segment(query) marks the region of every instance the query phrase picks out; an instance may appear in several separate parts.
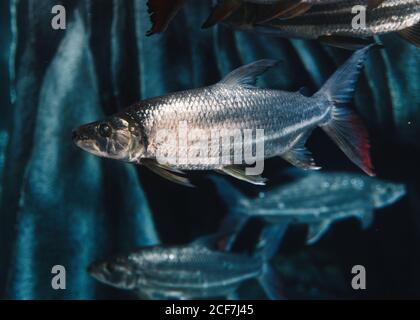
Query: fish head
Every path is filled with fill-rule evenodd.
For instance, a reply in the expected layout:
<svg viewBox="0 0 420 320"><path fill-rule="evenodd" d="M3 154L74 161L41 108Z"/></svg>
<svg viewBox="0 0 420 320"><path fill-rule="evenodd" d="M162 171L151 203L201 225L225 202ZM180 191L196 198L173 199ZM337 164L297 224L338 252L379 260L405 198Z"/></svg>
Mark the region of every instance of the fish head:
<svg viewBox="0 0 420 320"><path fill-rule="evenodd" d="M122 257L118 257L110 261L105 261L92 263L88 268L88 272L92 277L101 282L108 285L121 289L131 290L136 288L137 281L136 270L135 266L127 259Z"/></svg>
<svg viewBox="0 0 420 320"><path fill-rule="evenodd" d="M145 153L145 149L141 129L137 122L125 115L114 115L102 121L95 122L84 125L78 128L73 131L73 140L76 145L82 149L97 156L131 162L138 162L141 157Z"/></svg>
<svg viewBox="0 0 420 320"><path fill-rule="evenodd" d="M371 188L374 206L378 208L384 207L393 203L397 201L404 196L406 192L406 188L404 184L390 182L378 180L375 179L373 183Z"/></svg>

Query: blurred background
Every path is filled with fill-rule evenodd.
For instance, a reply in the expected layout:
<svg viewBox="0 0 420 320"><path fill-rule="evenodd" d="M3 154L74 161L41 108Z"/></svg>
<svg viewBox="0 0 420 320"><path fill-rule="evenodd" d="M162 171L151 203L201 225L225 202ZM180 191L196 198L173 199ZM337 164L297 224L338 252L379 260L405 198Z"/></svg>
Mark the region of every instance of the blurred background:
<svg viewBox="0 0 420 320"><path fill-rule="evenodd" d="M305 85L315 92L351 52L322 45L315 41L289 40L237 32L221 25L206 31L199 28L210 12L211 1L190 1L175 19L165 34L145 37L150 24L145 0L20 0L2 0L0 7L0 298L8 299L132 299L134 295L100 284L86 273L89 262L141 246L161 243L170 244L186 243L201 235L216 231L227 209L205 173L196 173L190 176L198 188L190 189L166 181L143 168L89 155L73 145L70 134L73 128L111 114L139 100L173 91L212 84L235 67L263 58L280 59L282 63L262 77L258 85L287 90L296 90ZM386 49L372 51L358 85L353 106L364 119L371 134L373 163L379 178L406 183L408 195L391 207L376 211L374 225L364 232L355 219L336 223L319 242L312 246L305 245L306 228L297 226L289 229L274 262L284 282L286 295L291 299L420 298L420 140L420 50L392 34L380 38ZM317 129L307 144L318 163L326 170L359 171L322 132ZM288 165L279 158L266 161L264 176L271 178L267 187L283 183L280 174ZM351 289L351 267L358 264L365 266L367 273L367 291ZM51 289L51 267L58 264L65 266L67 273L67 290ZM65 5L67 13L67 29L53 31L51 8L57 4ZM253 282L242 289L244 298L259 298L261 293ZM232 180L245 194L256 195L260 188Z"/></svg>

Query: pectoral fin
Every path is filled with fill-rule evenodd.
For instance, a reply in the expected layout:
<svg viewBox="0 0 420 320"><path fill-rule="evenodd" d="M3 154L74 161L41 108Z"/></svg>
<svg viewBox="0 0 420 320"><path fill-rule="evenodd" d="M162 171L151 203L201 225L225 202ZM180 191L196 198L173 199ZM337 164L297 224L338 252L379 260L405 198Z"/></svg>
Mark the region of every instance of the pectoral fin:
<svg viewBox="0 0 420 320"><path fill-rule="evenodd" d="M210 15L202 26L202 28L209 28L226 19L242 6L242 2L239 0L221 0L215 7Z"/></svg>
<svg viewBox="0 0 420 320"><path fill-rule="evenodd" d="M281 155L282 158L290 163L295 166L307 170L318 170L322 167L317 166L313 158L311 153L305 146L307 140L311 133L311 131L303 133L296 138L296 142L293 143L293 147L286 153Z"/></svg>
<svg viewBox="0 0 420 320"><path fill-rule="evenodd" d="M415 45L415 46L420 47L420 23L417 23L417 24L409 28L399 31L399 35L406 40L410 42Z"/></svg>
<svg viewBox="0 0 420 320"><path fill-rule="evenodd" d="M231 165L233 166L227 166L220 170L223 173L231 176L237 179L256 185L264 185L267 180L267 179L262 177L259 175L247 175L245 171L242 167Z"/></svg>
<svg viewBox="0 0 420 320"><path fill-rule="evenodd" d="M311 8L312 4L305 3L300 0L285 0L287 1L282 1L278 4L269 6L269 8L265 9L264 12L267 11L268 13L263 14L264 18L258 20L258 23L265 23L277 18L286 19L290 19L304 14Z"/></svg>
<svg viewBox="0 0 420 320"><path fill-rule="evenodd" d="M185 3L185 0L170 0L172 1L164 0L149 0L148 5L152 27L146 34L148 36L158 33L164 32L167 28L172 19L173 19Z"/></svg>
<svg viewBox="0 0 420 320"><path fill-rule="evenodd" d="M195 187L190 181L189 179L179 174L185 174L182 171L160 164L154 160L150 159L143 159L140 163L158 175L168 180L181 185L189 187Z"/></svg>
<svg viewBox="0 0 420 320"><path fill-rule="evenodd" d="M319 240L328 230L331 224L331 220L323 220L319 222L310 223L306 242L310 245L313 244Z"/></svg>

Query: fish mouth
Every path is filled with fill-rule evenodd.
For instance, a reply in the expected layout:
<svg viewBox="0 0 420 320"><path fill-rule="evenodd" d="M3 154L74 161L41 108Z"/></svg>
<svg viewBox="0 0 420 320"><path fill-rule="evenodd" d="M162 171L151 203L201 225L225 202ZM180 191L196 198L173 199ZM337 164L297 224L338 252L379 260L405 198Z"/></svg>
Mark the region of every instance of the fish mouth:
<svg viewBox="0 0 420 320"><path fill-rule="evenodd" d="M90 275L97 280L103 282L107 282L106 279L110 274L108 270L105 267L104 269L102 264L94 263L92 264L90 264L87 269L88 274Z"/></svg>
<svg viewBox="0 0 420 320"><path fill-rule="evenodd" d="M80 130L80 128L76 129L75 128L72 132L72 138L73 142L77 145L80 141L85 141L90 140L90 138L85 132L84 134L84 130Z"/></svg>
<svg viewBox="0 0 420 320"><path fill-rule="evenodd" d="M108 157L106 152L102 151L98 143L95 139L92 139L92 138L76 129L77 130L73 130L72 135L72 139L74 144L81 149L87 152L95 155L101 157Z"/></svg>

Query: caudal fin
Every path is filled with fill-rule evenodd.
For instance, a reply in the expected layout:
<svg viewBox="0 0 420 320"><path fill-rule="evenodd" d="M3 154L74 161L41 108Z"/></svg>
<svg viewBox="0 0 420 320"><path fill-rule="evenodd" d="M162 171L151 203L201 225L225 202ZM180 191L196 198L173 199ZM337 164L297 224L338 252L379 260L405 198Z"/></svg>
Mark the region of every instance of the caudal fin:
<svg viewBox="0 0 420 320"><path fill-rule="evenodd" d="M259 238L259 241L256 246L256 255L260 257L262 260L267 262L272 259L275 255L281 243L290 223L290 219L285 218L283 222L270 225L267 226L263 229Z"/></svg>
<svg viewBox="0 0 420 320"><path fill-rule="evenodd" d="M228 207L228 212L222 222L220 227L219 232L223 234L230 234L229 238L226 240L225 247L225 251L230 251L235 243L237 237L247 222L250 216L239 210L242 206L242 204L245 208L248 201L244 195L230 183L225 179L218 176L212 176L211 178L215 184L217 191L220 195L225 203Z"/></svg>
<svg viewBox="0 0 420 320"><path fill-rule="evenodd" d="M282 282L278 274L273 269L269 264L264 264L262 275L257 279L268 299L273 300L286 300L283 288Z"/></svg>
<svg viewBox="0 0 420 320"><path fill-rule="evenodd" d="M268 299L273 300L281 300L285 299L285 294L284 294L281 280L270 264L270 260L275 256L290 222L289 220L285 220L284 223L267 226L262 232L256 250L256 256L261 258L263 262L263 267L262 272L258 280Z"/></svg>
<svg viewBox="0 0 420 320"><path fill-rule="evenodd" d="M375 176L370 156L370 147L368 133L361 119L351 110L343 106L352 99L356 84L369 50L374 45L370 45L355 52L347 62L338 69L317 94L326 98L332 105L331 121L321 126L328 135L340 148L345 153L349 159L357 165L370 176Z"/></svg>

